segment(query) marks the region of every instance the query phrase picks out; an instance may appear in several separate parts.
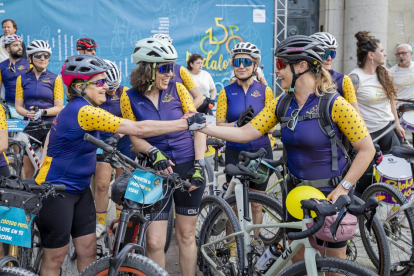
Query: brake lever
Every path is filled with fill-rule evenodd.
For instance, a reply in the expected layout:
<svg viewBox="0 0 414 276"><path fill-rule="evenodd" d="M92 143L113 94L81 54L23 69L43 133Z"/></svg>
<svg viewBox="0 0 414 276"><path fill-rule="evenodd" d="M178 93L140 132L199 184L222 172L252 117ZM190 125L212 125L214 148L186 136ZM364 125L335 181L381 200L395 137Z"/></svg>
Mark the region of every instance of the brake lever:
<svg viewBox="0 0 414 276"><path fill-rule="evenodd" d="M377 210L376 211L376 207L372 207L374 208L368 208L371 210L367 212L370 216L370 217L367 221L365 225L368 231L369 235L371 235L371 233L373 221L374 218Z"/></svg>
<svg viewBox="0 0 414 276"><path fill-rule="evenodd" d="M343 207L340 211L337 218L334 223L330 226L330 231L335 241L337 241L337 239L336 234L339 227L347 212L347 211L346 207Z"/></svg>

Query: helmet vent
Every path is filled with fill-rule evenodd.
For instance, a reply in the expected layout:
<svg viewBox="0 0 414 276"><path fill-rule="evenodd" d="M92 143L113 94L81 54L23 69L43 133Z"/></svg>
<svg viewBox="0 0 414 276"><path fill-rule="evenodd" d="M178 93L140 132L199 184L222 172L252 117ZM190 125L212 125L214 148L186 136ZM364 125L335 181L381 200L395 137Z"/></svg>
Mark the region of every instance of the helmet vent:
<svg viewBox="0 0 414 276"><path fill-rule="evenodd" d="M157 52L153 51L152 51L147 54L147 55L151 56L160 57L160 56Z"/></svg>
<svg viewBox="0 0 414 276"><path fill-rule="evenodd" d="M169 45L168 48L172 51L170 52L174 53L174 51Z"/></svg>
<svg viewBox="0 0 414 276"><path fill-rule="evenodd" d="M141 47L138 47L134 49L134 53L138 51Z"/></svg>
<svg viewBox="0 0 414 276"><path fill-rule="evenodd" d="M90 68L86 67L82 67L77 71L82 72L89 72L90 70Z"/></svg>

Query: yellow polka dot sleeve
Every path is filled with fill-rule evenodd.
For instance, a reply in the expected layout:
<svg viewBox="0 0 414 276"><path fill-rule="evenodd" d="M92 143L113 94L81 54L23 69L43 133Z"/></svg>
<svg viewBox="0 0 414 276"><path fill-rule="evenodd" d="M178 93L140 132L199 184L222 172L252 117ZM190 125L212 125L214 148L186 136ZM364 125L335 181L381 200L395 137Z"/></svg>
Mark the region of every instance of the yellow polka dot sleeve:
<svg viewBox="0 0 414 276"><path fill-rule="evenodd" d="M137 120L132 110L129 97L127 93L122 93L120 104L121 104L121 108L122 116L127 119L134 121L138 121Z"/></svg>
<svg viewBox="0 0 414 276"><path fill-rule="evenodd" d="M190 110L196 111L194 104L189 92L188 91L184 85L178 82L176 82L176 86L178 94L179 95L182 108L183 112L186 113Z"/></svg>
<svg viewBox="0 0 414 276"><path fill-rule="evenodd" d="M364 138L369 135L368 131L362 119L358 113L344 98L339 96L335 101L333 105L332 112L331 116L333 121L337 124L342 133L346 136L351 143L360 141Z"/></svg>
<svg viewBox="0 0 414 276"><path fill-rule="evenodd" d="M181 66L180 69L180 73L179 71L180 76L183 81L184 86L189 90L190 90L197 86L196 85L191 75L187 69L185 67Z"/></svg>
<svg viewBox="0 0 414 276"><path fill-rule="evenodd" d="M130 89L129 87L125 86L124 85L122 93L124 93Z"/></svg>
<svg viewBox="0 0 414 276"><path fill-rule="evenodd" d="M54 95L54 100L63 100L64 98L64 93L62 80L60 76L57 76L54 87L53 91Z"/></svg>
<svg viewBox="0 0 414 276"><path fill-rule="evenodd" d="M270 103L265 106L259 114L254 117L250 123L253 127L259 131L262 135L266 134L269 130L275 126L278 122L277 118L275 114L276 107L279 100L280 96L271 101Z"/></svg>
<svg viewBox="0 0 414 276"><path fill-rule="evenodd" d="M0 130L4 130L7 129L7 124L6 117L4 109L2 105L0 105Z"/></svg>
<svg viewBox="0 0 414 276"><path fill-rule="evenodd" d="M267 86L265 92L265 105L271 104L270 103L274 98L273 92L271 88Z"/></svg>
<svg viewBox="0 0 414 276"><path fill-rule="evenodd" d="M78 115L78 122L82 129L89 131L97 130L106 132L115 133L118 128L124 119L116 116L110 113L103 109L89 105L86 105L79 110Z"/></svg>
<svg viewBox="0 0 414 276"><path fill-rule="evenodd" d="M344 98L350 103L358 102L357 101L356 95L353 84L349 76L345 75L343 79L343 83L342 85L344 94Z"/></svg>
<svg viewBox="0 0 414 276"><path fill-rule="evenodd" d="M216 118L219 119L227 119L227 98L225 89L223 88L220 92L218 97L216 113Z"/></svg>
<svg viewBox="0 0 414 276"><path fill-rule="evenodd" d="M18 76L17 80L16 78L16 88L15 99L22 99L23 101L24 97L24 91L21 84L21 76Z"/></svg>
<svg viewBox="0 0 414 276"><path fill-rule="evenodd" d="M2 75L0 70L0 82L2 82Z"/></svg>

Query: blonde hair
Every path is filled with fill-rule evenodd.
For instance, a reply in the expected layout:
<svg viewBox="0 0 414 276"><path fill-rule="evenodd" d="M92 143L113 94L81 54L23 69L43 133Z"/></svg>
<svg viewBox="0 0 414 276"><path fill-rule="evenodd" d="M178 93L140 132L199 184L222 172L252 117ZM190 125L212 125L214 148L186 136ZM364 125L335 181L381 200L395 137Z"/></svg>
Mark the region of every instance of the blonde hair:
<svg viewBox="0 0 414 276"><path fill-rule="evenodd" d="M332 78L330 72L322 68L321 67L319 73L316 73L315 75L316 89L315 93L318 97L322 96L319 91L319 90L323 92L324 93L332 93L336 92L336 84L334 83Z"/></svg>

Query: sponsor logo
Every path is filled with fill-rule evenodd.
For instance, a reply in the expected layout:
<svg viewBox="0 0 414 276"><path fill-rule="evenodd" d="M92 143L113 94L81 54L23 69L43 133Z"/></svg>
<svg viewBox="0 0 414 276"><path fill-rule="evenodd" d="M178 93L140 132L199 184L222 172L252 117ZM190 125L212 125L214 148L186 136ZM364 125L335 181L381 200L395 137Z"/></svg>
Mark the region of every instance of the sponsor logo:
<svg viewBox="0 0 414 276"><path fill-rule="evenodd" d="M260 92L258 91L256 91L252 93L251 96L254 97L258 97L262 96Z"/></svg>
<svg viewBox="0 0 414 276"><path fill-rule="evenodd" d="M314 106L313 108L306 112L306 114L317 114L318 112L318 105Z"/></svg>
<svg viewBox="0 0 414 276"><path fill-rule="evenodd" d="M43 81L41 82L47 83L51 83L51 82L50 78L45 78L41 80Z"/></svg>
<svg viewBox="0 0 414 276"><path fill-rule="evenodd" d="M118 101L119 99L120 98L116 95L113 95L111 99L111 101Z"/></svg>
<svg viewBox="0 0 414 276"><path fill-rule="evenodd" d="M21 65L16 69L21 70L25 70L26 68L22 65Z"/></svg>
<svg viewBox="0 0 414 276"><path fill-rule="evenodd" d="M165 103L166 103L171 101L175 99L171 94L166 94L163 100L161 101Z"/></svg>

